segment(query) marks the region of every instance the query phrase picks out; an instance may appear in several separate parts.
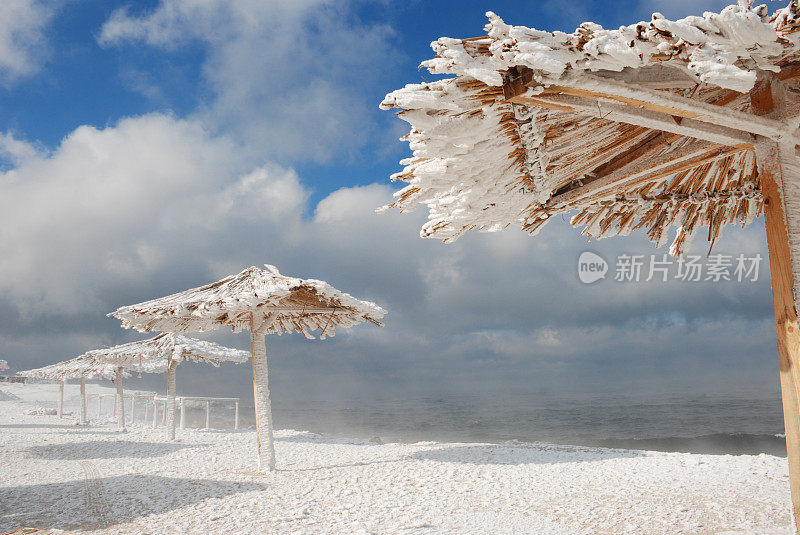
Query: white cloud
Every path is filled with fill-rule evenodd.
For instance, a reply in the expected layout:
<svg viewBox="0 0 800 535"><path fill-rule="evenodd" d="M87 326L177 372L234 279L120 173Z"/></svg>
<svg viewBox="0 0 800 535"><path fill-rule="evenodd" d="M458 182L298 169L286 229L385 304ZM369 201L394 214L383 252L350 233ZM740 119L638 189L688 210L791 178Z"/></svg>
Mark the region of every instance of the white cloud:
<svg viewBox="0 0 800 535"><path fill-rule="evenodd" d="M35 144L19 139L11 132L0 133L0 160L5 160L12 164L17 165L42 153L43 149Z"/></svg>
<svg viewBox="0 0 800 535"><path fill-rule="evenodd" d="M104 314L117 307L209 282L253 264L274 263L285 273L323 279L357 296L374 300L389 310L384 330L366 327L340 333L323 351L350 380L364 373L370 382L423 385L439 376L474 389L477 375L489 385L504 381L530 381L536 373L603 376L602 362L614 361L608 372L634 367L639 376L666 357L676 370L701 354L706 359L717 332L726 358L750 367L758 345L771 343L771 330L763 328L770 313L768 280L749 285L658 284L579 284L574 265L587 242L565 224L552 223L535 239L515 230L496 234L472 233L451 246L417 237L424 214L373 213L392 192L386 183L340 189L309 207L309 190L292 169L247 160L234 140L209 134L198 122L156 113L126 119L104 129L80 126L50 153L29 153L11 170L0 175L0 321L0 347L17 368L53 360L54 346L67 357L97 344L119 341L123 334ZM269 342L282 356L278 370L300 378L311 368L321 371L320 353L292 337ZM763 251L763 229L756 224L748 231L731 230L716 247L721 252ZM652 248L641 235L592 243L588 246L610 260L620 251L650 252ZM225 343L246 345L246 339L219 332ZM676 322L671 315L695 314ZM756 334L740 326L759 325Z"/></svg>
<svg viewBox="0 0 800 535"><path fill-rule="evenodd" d="M191 207L206 208L202 195L216 195L219 176L227 176L240 165L230 157L235 152L231 143L223 139L212 139L196 124L162 115L125 119L115 127L99 130L85 125L72 132L52 154L29 157L12 170L0 175L4 194L0 199L0 211L5 229L0 235L4 255L0 258L1 290L16 300L27 313L54 308L67 312L85 310L104 302L100 296L106 282L122 284L159 265L159 255L149 250L149 243L161 233L179 231L187 218L201 218Z"/></svg>
<svg viewBox="0 0 800 535"><path fill-rule="evenodd" d="M0 5L0 80L9 83L21 77L31 75L39 70L42 60L47 55L46 39L44 35L44 30L55 13L55 2L42 0L4 0Z"/></svg>
<svg viewBox="0 0 800 535"><path fill-rule="evenodd" d="M231 132L247 145L258 148L260 153L284 161L295 159L326 161L357 149L369 140L376 104L365 97L364 83L375 80L392 60L390 41L392 34L391 28L378 25L364 26L348 13L348 5L338 0L309 0L293 2L238 0L163 0L156 9L143 15L132 14L129 10L116 10L103 26L98 41L105 46L137 41L169 50L191 43L201 43L207 52L202 75L215 96L200 113L206 123L221 131Z"/></svg>

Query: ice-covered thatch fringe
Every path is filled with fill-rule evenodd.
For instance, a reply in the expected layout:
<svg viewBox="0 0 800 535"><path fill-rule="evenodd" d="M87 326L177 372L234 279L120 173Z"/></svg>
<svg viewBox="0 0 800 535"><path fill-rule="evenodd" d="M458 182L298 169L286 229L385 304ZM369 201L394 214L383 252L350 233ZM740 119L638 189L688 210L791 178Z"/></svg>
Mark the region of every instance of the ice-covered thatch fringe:
<svg viewBox="0 0 800 535"><path fill-rule="evenodd" d="M653 129L605 120L598 100L597 110L578 110L536 102L536 91L529 90L520 103L504 91L525 70L533 76L526 84L545 91L558 81L595 73L624 81L633 71L660 68L674 79L682 77L683 83L662 92L742 111L750 105L747 92L755 86L757 71L780 71L781 67L800 58L799 43L798 1L793 1L770 16L767 8L744 1L717 12L671 21L656 12L651 20L609 31L589 22L570 34L508 25L490 11L486 37L463 39L442 38L431 44L437 56L421 64L433 73L455 75L449 79L410 85L386 95L381 109L400 108L399 116L412 125L407 139L414 156L401 162L405 168L391 178L407 182L389 206L408 213L418 204L428 205L429 218L420 235L451 242L469 230L496 231L514 225L534 234L555 215L578 209L587 212L574 220L577 225L591 214L606 213L585 231L600 238L629 230L636 219L644 223L653 241L663 244L665 225L680 229L671 251L678 254L686 249L699 224L709 224L712 243L725 223L747 224L764 209L752 158L734 155L744 166L715 165L702 167L705 174L689 185L684 175L663 174L645 187L615 192L644 199L634 210L628 199L615 205L621 212L610 212L607 205L612 196L553 206L551 201L558 194L592 176L604 164L647 143L663 143L662 155L702 146L698 140L665 133L659 142ZM695 204L690 210L661 202L662 211L653 211L650 196L693 196L706 186L716 197L738 198L755 187L755 195L735 204L712 201ZM721 181L738 189L714 189L721 183L712 174L724 168L735 174ZM722 146L709 144L700 164L717 161L712 152ZM618 230L607 223L613 220L622 224ZM675 183L687 186L676 190Z"/></svg>
<svg viewBox="0 0 800 535"><path fill-rule="evenodd" d="M257 456L259 470L265 469L275 470L275 461L265 335L271 333L300 332L310 339L312 330L320 330L320 338L334 335L336 327L349 327L365 322L381 325L380 320L387 312L372 302L359 300L319 280L294 278L281 275L274 266L266 265L266 270L250 267L237 274L208 285L134 305L122 307L109 315L121 320L123 327L145 331L158 330L172 332L206 331L229 325L236 333L247 328L251 335L253 381L258 451Z"/></svg>
<svg viewBox="0 0 800 535"><path fill-rule="evenodd" d="M524 152L516 148L519 135L511 103L502 102L502 89L491 88L467 78L412 85L388 95L380 106L384 108L404 108L398 115L413 125L412 131L405 137L414 152L414 157L400 162L406 166L403 172L392 176L392 180L405 180L411 184L395 195L396 201L391 205L410 212L419 203L428 205L430 218L421 231L422 237L436 237L448 242L456 239L467 230L474 228L486 231L501 230L511 223L524 224L523 213L533 199L543 202L549 197L549 183L544 170L548 162L538 160L535 155L529 160Z"/></svg>
<svg viewBox="0 0 800 535"><path fill-rule="evenodd" d="M5 371L9 369L9 366L6 360L0 360L0 371Z"/></svg>
<svg viewBox="0 0 800 535"><path fill-rule="evenodd" d="M121 307L109 315L122 321L122 326L144 332L157 331L181 333L210 331L223 326L231 326L235 332L250 328L251 314L261 315L272 314L274 319L267 330L268 334L299 332L312 339L311 331L319 330L321 338L334 335L337 327L350 327L366 321L379 325L386 311L372 302L359 300L319 280L282 276L274 266L268 265L266 270L251 266L238 274L211 284L134 305ZM326 309L324 314L319 314L318 309Z"/></svg>

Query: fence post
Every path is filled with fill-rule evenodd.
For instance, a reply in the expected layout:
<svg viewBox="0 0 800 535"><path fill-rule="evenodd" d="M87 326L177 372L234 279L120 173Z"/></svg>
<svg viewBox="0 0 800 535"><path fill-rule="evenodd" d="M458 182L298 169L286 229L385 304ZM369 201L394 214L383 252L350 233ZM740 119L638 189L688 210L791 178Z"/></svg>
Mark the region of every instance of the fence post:
<svg viewBox="0 0 800 535"><path fill-rule="evenodd" d="M85 378L81 375L80 382L80 397L81 395L80 404L80 425L87 425L86 404L87 400L86 399Z"/></svg>
<svg viewBox="0 0 800 535"><path fill-rule="evenodd" d="M63 418L64 398L64 393L65 381L61 380L59 384L59 398L57 414L58 418Z"/></svg>

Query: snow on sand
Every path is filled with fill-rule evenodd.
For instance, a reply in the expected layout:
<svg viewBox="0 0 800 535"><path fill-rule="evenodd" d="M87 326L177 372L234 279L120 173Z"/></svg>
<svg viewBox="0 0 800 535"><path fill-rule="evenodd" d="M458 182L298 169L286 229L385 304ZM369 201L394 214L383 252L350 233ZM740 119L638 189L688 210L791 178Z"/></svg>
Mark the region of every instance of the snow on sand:
<svg viewBox="0 0 800 535"><path fill-rule="evenodd" d="M56 385L0 384L0 534L24 526L64 529L71 533L225 533L705 533L792 533L787 460L770 456L709 456L533 444L502 445L429 443L380 445L359 440L340 440L304 432L278 431L276 439L278 471L271 475L253 474L255 432L182 431L177 442L165 443L162 430L135 425L126 435L117 433L109 426L77 427L71 419L45 415L22 415L24 410L51 406L56 397ZM75 400L68 385L68 403Z"/></svg>

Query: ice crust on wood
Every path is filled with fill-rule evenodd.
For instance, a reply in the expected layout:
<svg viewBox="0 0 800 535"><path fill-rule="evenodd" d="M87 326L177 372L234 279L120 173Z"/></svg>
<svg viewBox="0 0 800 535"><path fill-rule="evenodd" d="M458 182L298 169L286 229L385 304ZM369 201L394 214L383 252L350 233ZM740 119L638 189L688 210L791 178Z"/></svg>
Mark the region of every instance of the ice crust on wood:
<svg viewBox="0 0 800 535"><path fill-rule="evenodd" d="M742 92L750 91L756 79L755 69L778 71L776 61L784 57L786 49L782 42L788 39L796 45L796 37L786 32L797 23L798 6L793 3L770 16L765 5L753 8L744 3L728 6L719 13L707 12L702 16L692 16L674 21L669 20L659 13L654 13L651 21L637 23L610 31L592 22L584 23L572 33L542 31L522 26L509 25L493 12L486 12L490 22L486 25L488 53L475 56L466 50L461 39L441 38L431 44L437 56L422 63L431 73L470 76L490 86L502 85L502 72L516 66L525 66L538 71L559 75L568 69L592 71L606 70L621 71L626 68L639 68L658 62L673 64L686 69L705 83ZM742 62L752 67L743 69Z"/></svg>

